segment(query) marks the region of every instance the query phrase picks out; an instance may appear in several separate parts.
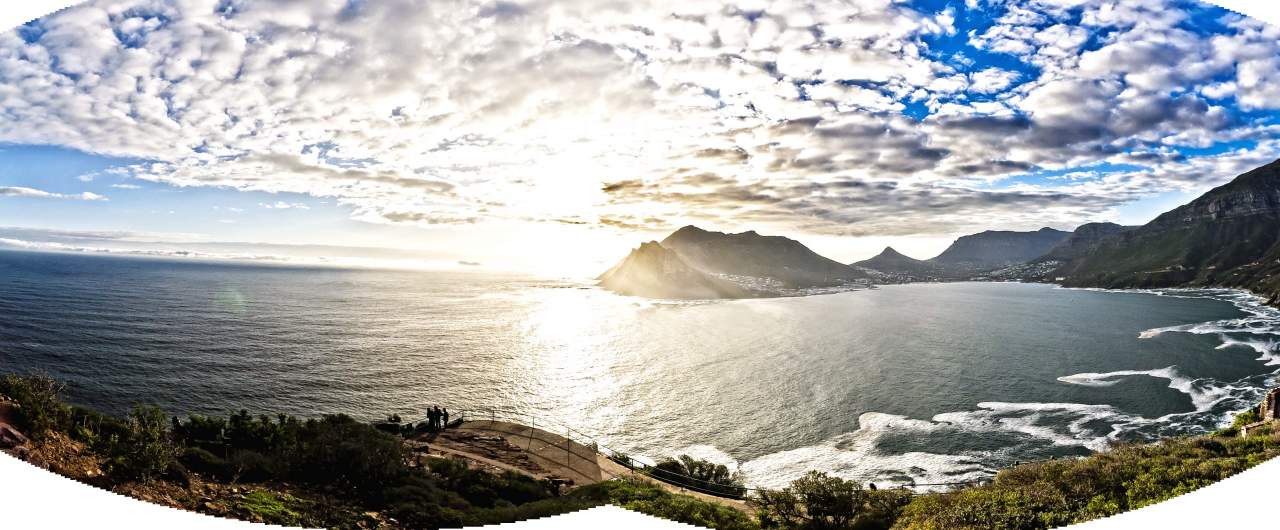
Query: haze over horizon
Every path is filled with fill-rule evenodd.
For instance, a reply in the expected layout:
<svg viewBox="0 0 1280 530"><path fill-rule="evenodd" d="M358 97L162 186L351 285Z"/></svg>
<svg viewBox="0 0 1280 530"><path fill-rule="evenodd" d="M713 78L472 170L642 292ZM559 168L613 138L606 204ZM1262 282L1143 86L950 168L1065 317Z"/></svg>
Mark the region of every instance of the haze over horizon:
<svg viewBox="0 0 1280 530"><path fill-rule="evenodd" d="M989 230L1063 229L1095 220L1137 225L1280 154L1280 29L1204 3L1175 0L894 1L822 2L501 2L333 1L254 3L219 0L176 2L92 1L0 34L0 227L4 247L255 256L342 256L450 267L473 266L594 275L639 244L690 223L711 230L786 235L844 264L873 256L887 245L915 258L933 257L959 235Z"/></svg>

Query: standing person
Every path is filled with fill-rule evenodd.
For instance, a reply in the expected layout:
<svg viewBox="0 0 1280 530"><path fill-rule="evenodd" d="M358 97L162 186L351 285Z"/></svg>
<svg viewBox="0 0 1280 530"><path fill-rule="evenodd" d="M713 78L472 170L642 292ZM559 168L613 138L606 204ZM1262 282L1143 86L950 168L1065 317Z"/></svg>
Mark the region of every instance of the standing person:
<svg viewBox="0 0 1280 530"><path fill-rule="evenodd" d="M429 407L427 412L428 422L428 431L435 431L438 418L436 411L436 409Z"/></svg>
<svg viewBox="0 0 1280 530"><path fill-rule="evenodd" d="M436 426L435 430L441 430L442 426L441 421L443 415L441 410L438 405L434 407L434 411L436 420L435 421Z"/></svg>
<svg viewBox="0 0 1280 530"><path fill-rule="evenodd" d="M447 408L443 408L442 411L443 427L441 428L447 429L449 425L449 414Z"/></svg>

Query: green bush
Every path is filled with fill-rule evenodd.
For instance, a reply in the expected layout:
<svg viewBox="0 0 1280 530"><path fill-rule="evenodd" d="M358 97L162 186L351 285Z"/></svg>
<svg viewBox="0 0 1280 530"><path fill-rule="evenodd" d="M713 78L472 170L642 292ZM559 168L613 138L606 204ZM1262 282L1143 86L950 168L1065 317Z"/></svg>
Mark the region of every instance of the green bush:
<svg viewBox="0 0 1280 530"><path fill-rule="evenodd" d="M24 377L10 374L0 379L0 395L14 401L18 406L16 413L17 426L33 439L42 440L49 432L64 430L68 425L71 413L70 408L61 401L61 394L65 386L45 374L38 374Z"/></svg>
<svg viewBox="0 0 1280 530"><path fill-rule="evenodd" d="M190 471L221 480L230 480L234 473L226 460L207 450L197 447L185 447L178 460Z"/></svg>
<svg viewBox="0 0 1280 530"><path fill-rule="evenodd" d="M752 530L760 527L747 514L737 509L699 499L691 496L673 494L650 482L632 478L621 478L581 487L567 495L568 501L591 505L610 504L654 516L689 524L722 530Z"/></svg>
<svg viewBox="0 0 1280 530"><path fill-rule="evenodd" d="M383 490L382 497L387 513L401 522L412 528L427 528L458 527L475 523L472 516L467 513L471 507L467 502L455 493L442 489L438 483L422 475L411 475Z"/></svg>
<svg viewBox="0 0 1280 530"><path fill-rule="evenodd" d="M245 482L252 483L263 482L273 479L282 478L285 474L279 461L252 450L234 450L226 460L228 473L227 480L235 482Z"/></svg>
<svg viewBox="0 0 1280 530"><path fill-rule="evenodd" d="M732 498L740 498L747 492L740 474L730 471L727 466L693 458L688 455L681 455L677 458L667 458L660 461L653 467L645 469L644 472L663 481L683 486L696 491Z"/></svg>
<svg viewBox="0 0 1280 530"><path fill-rule="evenodd" d="M761 490L748 497L748 503L755 508L762 528L779 528L807 530L881 529L890 527L910 498L910 493L903 490L866 491L859 483L829 476L822 472L812 471L781 490Z"/></svg>
<svg viewBox="0 0 1280 530"><path fill-rule="evenodd" d="M404 457L404 449L400 438L384 433L344 415L330 415L317 420L307 420L298 427L296 434L287 437L289 442L282 456L288 467L288 475L298 480L314 484L338 486L361 495L368 495L381 490L383 486L400 480L409 472Z"/></svg>
<svg viewBox="0 0 1280 530"><path fill-rule="evenodd" d="M123 432L112 433L107 436L97 449L104 454L107 473L116 480L133 480L150 481L165 473L174 464L179 453L178 447L172 442L168 428L169 422L164 413L156 407L136 407L125 420Z"/></svg>
<svg viewBox="0 0 1280 530"><path fill-rule="evenodd" d="M173 431L175 438L188 445L209 445L220 446L224 444L227 427L227 420L219 417L192 415L183 422L174 417L173 422Z"/></svg>
<svg viewBox="0 0 1280 530"><path fill-rule="evenodd" d="M430 471L444 489L455 492L472 505L483 508L492 508L499 500L512 504L521 504L544 499L553 496L556 492L555 486L547 481L540 481L523 474L508 471L498 474L472 469L467 464L465 460L454 458L434 459L429 466Z"/></svg>

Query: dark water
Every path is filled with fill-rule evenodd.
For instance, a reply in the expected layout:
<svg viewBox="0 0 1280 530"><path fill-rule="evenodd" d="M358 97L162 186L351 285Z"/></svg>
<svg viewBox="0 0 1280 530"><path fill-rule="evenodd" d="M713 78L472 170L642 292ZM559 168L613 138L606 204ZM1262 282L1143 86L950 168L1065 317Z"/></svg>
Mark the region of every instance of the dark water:
<svg viewBox="0 0 1280 530"><path fill-rule="evenodd" d="M899 286L805 298L690 303L653 301L612 295L581 283L484 274L292 268L76 255L0 252L0 372L43 370L70 382L73 401L118 413L139 402L156 403L175 413L220 413L233 409L312 415L338 411L369 419L394 412L411 416L434 402L456 409L502 407L571 425L619 450L650 457L682 452L738 464L755 485L778 485L812 468L861 479L941 482L982 476L1013 461L1082 454L1117 439L1146 438L1211 430L1257 399L1274 374L1279 331L1275 312L1234 291L1125 293L1062 289L1041 285L971 283Z"/></svg>

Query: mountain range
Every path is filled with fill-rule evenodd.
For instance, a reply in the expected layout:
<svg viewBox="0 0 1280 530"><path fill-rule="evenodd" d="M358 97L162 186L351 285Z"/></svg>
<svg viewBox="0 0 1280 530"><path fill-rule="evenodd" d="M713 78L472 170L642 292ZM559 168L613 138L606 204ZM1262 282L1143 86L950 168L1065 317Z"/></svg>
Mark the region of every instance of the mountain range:
<svg viewBox="0 0 1280 530"><path fill-rule="evenodd" d="M731 234L685 226L659 242L646 243L600 277L602 287L627 294L667 298L732 298L802 294L805 289L864 285L868 282L893 283L920 281L990 280L1052 281L1067 286L1121 288L1185 287L1226 287L1247 289L1267 297L1272 304L1280 303L1280 160L1276 161L1240 176L1141 226L1123 226L1112 223L1087 223L1070 232L1047 228L1029 232L989 231L960 237L938 256L925 260L911 258L889 247L873 258L845 265L819 255L797 241L782 236L763 236L753 231Z"/></svg>
<svg viewBox="0 0 1280 530"><path fill-rule="evenodd" d="M988 231L960 237L939 255L927 260L914 259L899 253L891 247L886 248L881 254L869 259L853 263L853 267L867 269L882 282L898 283L913 281L929 281L970 279L983 273L1028 262L1044 255L1070 239L1073 233L1047 228L1029 232L1003 231Z"/></svg>

